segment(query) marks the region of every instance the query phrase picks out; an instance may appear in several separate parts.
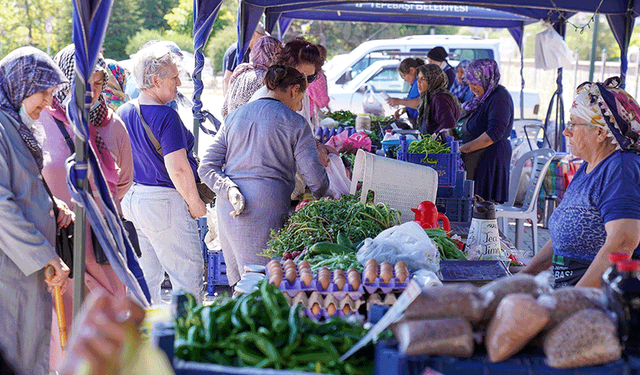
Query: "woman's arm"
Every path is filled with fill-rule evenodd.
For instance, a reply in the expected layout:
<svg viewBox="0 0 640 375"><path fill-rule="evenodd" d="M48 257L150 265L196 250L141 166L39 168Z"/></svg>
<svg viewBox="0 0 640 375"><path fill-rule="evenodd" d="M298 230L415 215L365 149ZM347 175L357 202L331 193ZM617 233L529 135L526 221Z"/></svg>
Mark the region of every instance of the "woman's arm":
<svg viewBox="0 0 640 375"><path fill-rule="evenodd" d="M204 203L199 197L193 172L189 163L185 149L180 149L164 156L165 165L171 180L176 188L188 205L190 214L194 218L198 218L206 214L206 207Z"/></svg>
<svg viewBox="0 0 640 375"><path fill-rule="evenodd" d="M419 103L419 98L410 99L392 98L387 98L386 101L390 106L396 106L400 105L414 109L416 109Z"/></svg>
<svg viewBox="0 0 640 375"><path fill-rule="evenodd" d="M480 136L473 140L459 147L459 151L462 153L468 153L482 149L488 147L494 143L493 141L485 131Z"/></svg>
<svg viewBox="0 0 640 375"><path fill-rule="evenodd" d="M226 199L229 195L229 189L237 186L231 179L227 177L223 171L223 167L226 163L226 153L227 149L226 136L226 127L224 124L218 132L210 145L205 152L200 162L198 170L198 174L201 180L207 184L218 197L223 197Z"/></svg>
<svg viewBox="0 0 640 375"><path fill-rule="evenodd" d="M599 251L584 275L577 284L577 286L601 287L601 277L603 273L610 265L609 258L609 254L613 252L622 252L632 254L640 242L640 220L634 219L619 219L610 221L605 224L605 228L607 235L605 243Z"/></svg>
<svg viewBox="0 0 640 375"><path fill-rule="evenodd" d="M436 133L444 129L452 129L456 127L459 112L457 109L457 104L453 98L447 95L438 94L433 99L434 102L430 105L433 111L433 119L437 125L435 132Z"/></svg>
<svg viewBox="0 0 640 375"><path fill-rule="evenodd" d="M529 262L523 269L520 273L525 273L533 275L536 275L544 271L549 269L552 265L552 257L553 255L552 242L550 238L537 253Z"/></svg>

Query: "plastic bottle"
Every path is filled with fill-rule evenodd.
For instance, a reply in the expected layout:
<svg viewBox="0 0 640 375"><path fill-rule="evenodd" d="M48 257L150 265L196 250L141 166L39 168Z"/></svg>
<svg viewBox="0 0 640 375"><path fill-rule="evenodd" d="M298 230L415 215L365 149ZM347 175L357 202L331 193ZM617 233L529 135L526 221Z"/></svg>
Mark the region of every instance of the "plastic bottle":
<svg viewBox="0 0 640 375"><path fill-rule="evenodd" d="M367 114L358 114L358 115L355 120L355 125L356 131L370 130L371 128L371 119L369 115Z"/></svg>
<svg viewBox="0 0 640 375"><path fill-rule="evenodd" d="M636 355L640 355L640 261L632 260L627 260L616 263L617 270L620 274L611 282L611 302L614 307L618 322L618 333L626 354Z"/></svg>
<svg viewBox="0 0 640 375"><path fill-rule="evenodd" d="M602 287L604 296L609 300L610 298L610 285L613 280L620 274L616 267L616 263L621 261L630 260L630 254L617 252L609 253L609 259L611 266L603 273L602 278ZM611 308L611 306L608 307Z"/></svg>
<svg viewBox="0 0 640 375"><path fill-rule="evenodd" d="M383 139L383 141L391 140L392 136L393 138L393 134L392 130L387 130Z"/></svg>

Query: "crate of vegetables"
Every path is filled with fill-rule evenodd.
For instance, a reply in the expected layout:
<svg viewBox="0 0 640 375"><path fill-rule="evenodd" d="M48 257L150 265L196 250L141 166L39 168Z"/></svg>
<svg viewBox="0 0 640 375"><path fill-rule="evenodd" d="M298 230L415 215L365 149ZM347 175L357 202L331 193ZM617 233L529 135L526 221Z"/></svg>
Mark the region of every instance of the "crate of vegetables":
<svg viewBox="0 0 640 375"><path fill-rule="evenodd" d="M397 153L397 159L402 161L429 166L438 172L438 186L455 186L456 182L458 167L460 160L459 143L452 137L447 137L447 142L445 144L428 135L423 135L422 140L409 143L405 140L400 139L400 148Z"/></svg>

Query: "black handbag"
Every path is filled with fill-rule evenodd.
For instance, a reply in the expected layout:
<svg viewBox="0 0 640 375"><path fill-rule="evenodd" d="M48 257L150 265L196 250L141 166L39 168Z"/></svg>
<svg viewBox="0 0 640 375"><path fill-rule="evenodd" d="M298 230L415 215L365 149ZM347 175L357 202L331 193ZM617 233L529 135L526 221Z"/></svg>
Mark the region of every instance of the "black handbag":
<svg viewBox="0 0 640 375"><path fill-rule="evenodd" d="M74 223L72 222L66 227L61 228L57 229L56 240L56 253L69 268L70 270L69 278L72 278L73 274L73 260L74 238L73 240Z"/></svg>

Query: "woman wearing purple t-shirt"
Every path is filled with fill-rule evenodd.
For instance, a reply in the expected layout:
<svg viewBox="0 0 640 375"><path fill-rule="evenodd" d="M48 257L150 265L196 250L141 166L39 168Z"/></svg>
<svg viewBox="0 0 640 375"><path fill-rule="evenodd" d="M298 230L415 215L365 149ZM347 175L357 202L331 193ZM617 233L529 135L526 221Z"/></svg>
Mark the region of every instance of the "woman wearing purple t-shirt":
<svg viewBox="0 0 640 375"><path fill-rule="evenodd" d="M197 162L193 153L194 137L181 121L177 112L165 104L177 98L177 87L181 85L176 64L176 55L167 48L153 45L137 52L133 75L141 91L139 99L140 116L135 102L129 102L119 108L117 112L125 123L130 137L134 163L134 183L122 201L123 215L134 223L137 229L142 255L140 263L152 297L152 303L159 302L164 270L170 275L174 289L183 289L199 298L202 294L203 262L195 219L206 214L205 204L200 198L196 187L197 173ZM146 132L143 119L160 146L160 151L156 148Z"/></svg>

